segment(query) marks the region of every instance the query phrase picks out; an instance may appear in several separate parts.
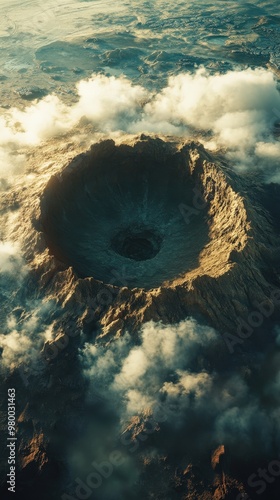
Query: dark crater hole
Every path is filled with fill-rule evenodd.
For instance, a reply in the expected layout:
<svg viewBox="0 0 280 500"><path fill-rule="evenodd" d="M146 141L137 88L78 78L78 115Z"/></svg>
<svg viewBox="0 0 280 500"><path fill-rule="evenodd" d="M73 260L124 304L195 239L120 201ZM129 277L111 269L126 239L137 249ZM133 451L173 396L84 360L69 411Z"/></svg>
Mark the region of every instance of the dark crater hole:
<svg viewBox="0 0 280 500"><path fill-rule="evenodd" d="M138 228L136 227L121 231L114 236L111 241L111 248L118 254L124 257L138 261L148 260L154 258L160 250L162 242L162 238L153 230L146 230L143 228Z"/></svg>

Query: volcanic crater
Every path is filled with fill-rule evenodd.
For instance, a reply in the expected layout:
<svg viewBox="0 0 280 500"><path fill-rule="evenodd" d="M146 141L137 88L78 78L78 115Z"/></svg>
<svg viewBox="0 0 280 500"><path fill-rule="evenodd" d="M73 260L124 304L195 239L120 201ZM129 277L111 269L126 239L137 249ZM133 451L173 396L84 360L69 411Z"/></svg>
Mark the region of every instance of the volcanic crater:
<svg viewBox="0 0 280 500"><path fill-rule="evenodd" d="M272 278L267 271L279 242L269 215L256 197L251 178L235 174L222 157L207 152L202 145L194 142L181 142L177 139L152 137L143 135L116 142L110 139L93 144L89 150L72 157L62 168L53 169L54 173L44 185L39 187L39 204L30 218L30 201L25 206L32 226L25 233L26 254L33 262L42 283L57 300L67 308L68 303L77 314L78 321L89 323L94 316L94 329L102 335L130 330L135 331L145 321L153 320L172 323L190 316L203 318L218 330L236 331L238 318L246 316L253 306L255 300L270 300L271 294L278 282L277 275ZM33 245L39 239L40 253ZM254 199L248 196L250 184Z"/></svg>

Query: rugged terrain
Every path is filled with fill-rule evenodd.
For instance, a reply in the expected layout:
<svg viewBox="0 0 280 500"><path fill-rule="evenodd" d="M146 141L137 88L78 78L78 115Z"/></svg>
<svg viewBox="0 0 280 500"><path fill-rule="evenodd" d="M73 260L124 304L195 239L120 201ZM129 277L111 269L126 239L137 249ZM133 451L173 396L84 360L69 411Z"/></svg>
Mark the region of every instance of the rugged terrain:
<svg viewBox="0 0 280 500"><path fill-rule="evenodd" d="M221 500L259 497L249 489L246 480L255 467L275 458L272 448L257 451L256 456L239 456L238 441L232 447L215 439L187 449L190 436L198 443L204 432L204 428L183 426L180 432L172 425L153 416L153 409L145 408L127 422L113 418L109 402L98 394L96 400L88 402L88 386L79 357L85 343L100 345L105 352L128 332L133 346L138 345L141 326L151 321L166 325L176 325L188 318L194 318L202 327L215 329L219 336L213 347L193 361L195 365L227 377L228 372L245 374L252 384L270 358L260 359L259 354L271 344L273 324L277 323L280 311L279 210L279 185L261 183L258 178L249 174L237 174L219 153L210 154L199 143L142 135L125 139L105 140L90 146L70 140L54 150L52 142L35 150L28 160L29 176L3 193L1 204L3 232L9 239L20 243L29 272L23 277L25 290L30 301L41 300L54 304L49 315L53 331L41 346L35 361L15 365L10 374L3 372L7 386L17 386L18 400L19 497L59 499L64 492L75 491L69 458L71 445L90 435L98 449L98 438L90 428L106 426L111 448L118 445L121 434L129 433L131 443L143 443L133 454L133 462L138 472L134 487L110 491L99 489L91 498L110 500L140 498ZM19 308L22 284L11 299L15 314L22 320L27 311ZM133 473L126 469L115 481L128 484L126 473L133 483ZM268 498L275 499L278 486L272 485ZM13 208L17 211L12 230L10 224ZM237 496L246 490L250 496ZM51 151L53 160L45 162Z"/></svg>

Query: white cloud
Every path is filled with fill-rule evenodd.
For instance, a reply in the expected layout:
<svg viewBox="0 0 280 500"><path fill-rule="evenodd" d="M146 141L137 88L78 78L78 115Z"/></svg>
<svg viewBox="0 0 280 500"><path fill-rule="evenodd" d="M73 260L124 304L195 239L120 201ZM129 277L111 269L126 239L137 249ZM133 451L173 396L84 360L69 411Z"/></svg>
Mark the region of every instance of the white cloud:
<svg viewBox="0 0 280 500"><path fill-rule="evenodd" d="M12 312L7 318L6 324L2 326L0 333L1 363L2 367L9 370L18 367L21 362L30 369L36 371L36 366L43 370L43 361L40 353L45 341L49 340L54 337L53 330L53 324L48 324L48 318L54 305L50 302L42 302L38 300L36 304L35 300L27 304L22 309L20 318Z"/></svg>
<svg viewBox="0 0 280 500"><path fill-rule="evenodd" d="M82 354L82 358L85 365L85 373L94 383L94 394L98 387L102 387L105 380L113 397L121 398L127 401L125 413L132 415L136 412L148 406L153 406L161 392L172 385L165 382L172 373L181 379L180 387L187 391L187 384L192 382L200 387L207 374L197 374L197 378L194 374L189 374L183 371L202 350L206 349L217 342L217 335L211 328L198 325L194 320L188 319L175 326L158 324L151 322L144 325L141 334L141 342L139 346L133 345L131 338L127 335L123 338L115 341L105 352L101 348L93 347L87 344Z"/></svg>
<svg viewBox="0 0 280 500"><path fill-rule="evenodd" d="M5 274L17 275L19 278L18 274L19 270L21 276L25 274L24 262L22 258L19 245L13 242L0 242L0 273Z"/></svg>
<svg viewBox="0 0 280 500"><path fill-rule="evenodd" d="M222 367L213 361L220 357L224 347L218 334L211 328L199 325L196 321L189 319L177 325L163 325L152 322L143 325L138 345L127 335L121 339L117 339L105 348L88 344L81 353L81 359L85 374L89 382L89 400L98 393L107 396L110 404L118 413L124 425L135 415L140 415L147 410L157 412L159 406L165 417L165 425L170 425L170 432L182 432L190 443L197 439L197 447L208 446L210 441L230 444L236 454L260 452L262 449L269 450L272 445L273 428L276 423L279 409L279 401L277 390L279 386L279 371L275 374L266 373L261 386L252 391L249 384L248 373L227 368L227 363ZM263 408L262 401L263 394L269 395L274 401L273 411ZM206 426L201 434L196 436L188 432L200 421L199 428ZM280 447L280 442L274 441L275 445ZM259 429L257 438L255 429Z"/></svg>
<svg viewBox="0 0 280 500"><path fill-rule="evenodd" d="M9 304L9 311L5 319L1 324L0 334L1 364L5 369L15 368L20 363L38 363L40 356L40 351L45 341L50 339L52 335L52 326L48 320L49 314L54 306L50 300L45 302L40 299L31 300L26 297L23 299L21 294L17 298L17 292L20 288L24 289L28 275L28 269L21 252L19 244L10 241L0 242L0 290L2 297L2 307L4 312Z"/></svg>

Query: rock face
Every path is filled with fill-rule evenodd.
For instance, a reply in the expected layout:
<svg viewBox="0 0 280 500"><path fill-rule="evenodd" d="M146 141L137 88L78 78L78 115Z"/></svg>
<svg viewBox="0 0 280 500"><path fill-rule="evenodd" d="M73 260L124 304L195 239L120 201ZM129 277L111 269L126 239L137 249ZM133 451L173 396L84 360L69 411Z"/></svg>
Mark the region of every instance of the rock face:
<svg viewBox="0 0 280 500"><path fill-rule="evenodd" d="M57 154L57 161L43 166L44 151L30 158L30 168L39 173L37 180L25 190L18 185L2 198L2 214L7 206L19 207L22 222L15 227L11 236L20 241L31 270L30 288L35 287L37 293L55 301L62 313L54 316L55 330L43 348L44 368L38 375L30 375L27 389L16 370L8 381L22 388L21 412L18 424L21 483L27 485L30 500L45 487L47 500L58 500L72 478L67 475L66 459L68 444L100 409L98 405L84 413L86 384L82 376L77 354L79 348L88 338L105 346L128 331L136 343L139 329L144 322L151 320L174 324L191 315L223 334L235 335L246 324L250 315L261 307L267 321L273 308L274 318L279 317L280 307L279 224L277 206L278 186L260 186L248 176L237 176L218 155L210 155L200 144L142 136L117 143L109 139L94 145L85 153L70 144ZM150 494L149 498L190 500L235 499L244 492L244 478L223 444L210 455L207 449L200 460L191 461L189 456L155 456L144 448L138 457L143 491ZM148 415L133 418L128 427L133 439L146 432ZM50 498L48 487L50 477L60 478ZM161 426L155 425L152 438L156 442ZM265 335L265 325L260 324L261 330L261 336ZM26 399L30 400L29 408L25 409ZM161 449L162 433L157 445Z"/></svg>

